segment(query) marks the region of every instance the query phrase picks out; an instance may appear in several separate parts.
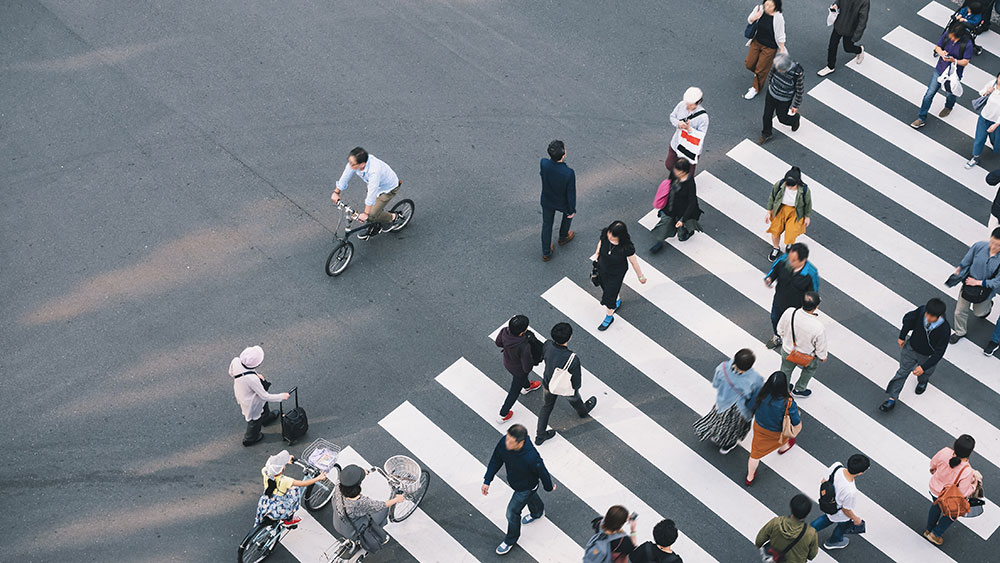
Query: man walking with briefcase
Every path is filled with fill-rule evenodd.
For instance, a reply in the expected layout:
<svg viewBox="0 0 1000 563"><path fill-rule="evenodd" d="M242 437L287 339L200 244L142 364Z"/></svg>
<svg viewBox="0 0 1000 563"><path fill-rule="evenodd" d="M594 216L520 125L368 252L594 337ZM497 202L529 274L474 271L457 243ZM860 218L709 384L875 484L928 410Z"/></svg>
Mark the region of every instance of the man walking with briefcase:
<svg viewBox="0 0 1000 563"><path fill-rule="evenodd" d="M543 344L543 355L545 366L543 381L544 404L538 417L535 444L539 446L545 441L555 436L555 431L547 429L548 421L557 398L561 395L565 396L581 418L587 417L596 405L598 399L593 396L584 402L579 393L582 377L580 359L566 347L572 335L572 327L568 323L560 322L553 326L550 333L551 339ZM564 381L569 378L569 385Z"/></svg>

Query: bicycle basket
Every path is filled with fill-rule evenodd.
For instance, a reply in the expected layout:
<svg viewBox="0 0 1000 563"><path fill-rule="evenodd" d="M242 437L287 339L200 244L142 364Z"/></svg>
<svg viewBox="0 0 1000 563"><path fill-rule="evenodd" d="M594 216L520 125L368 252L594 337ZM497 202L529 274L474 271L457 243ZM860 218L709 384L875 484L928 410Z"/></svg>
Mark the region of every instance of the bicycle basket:
<svg viewBox="0 0 1000 563"><path fill-rule="evenodd" d="M341 447L321 438L316 440L306 447L301 458L311 465L325 472L330 472L338 459Z"/></svg>
<svg viewBox="0 0 1000 563"><path fill-rule="evenodd" d="M398 455L388 458L384 465L384 471L399 481L399 487L405 493L415 493L419 488L419 478L422 471L419 465L412 459L403 455Z"/></svg>

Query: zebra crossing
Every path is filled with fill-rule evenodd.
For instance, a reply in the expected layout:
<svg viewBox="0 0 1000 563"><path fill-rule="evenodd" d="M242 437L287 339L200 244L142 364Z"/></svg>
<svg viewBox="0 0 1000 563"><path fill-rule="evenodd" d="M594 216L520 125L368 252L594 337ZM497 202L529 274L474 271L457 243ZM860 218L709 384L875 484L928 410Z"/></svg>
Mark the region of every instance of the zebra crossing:
<svg viewBox="0 0 1000 563"><path fill-rule="evenodd" d="M666 427L654 411L660 399L669 399L691 423L710 409L715 397L705 365L657 336L640 312L651 312L692 334L715 362L745 347L757 353L756 369L764 375L779 368L780 354L765 348L759 335L729 317L710 296L698 297L660 260L639 259L647 284L626 275L626 290L639 312L624 311L606 332L596 330L604 314L593 291L568 276L516 306L528 314L547 306L575 326L574 347L585 357L607 355L613 364L659 390L647 403L622 391L616 378L584 362L582 394L599 396L598 406L583 425L615 440L608 448L641 458L658 472L644 477L678 487L697 500L696 512L717 522L716 539L676 516L675 504L632 489L612 462L580 444L585 437L561 430L565 422L553 416L558 434L538 449L559 488L544 500L566 494L592 510L584 514L552 513L523 528L519 548L537 562L579 561L591 516L619 503L640 514L639 541L648 540L653 522L674 517L682 534L674 546L687 562L729 561L735 548L754 560L752 543L761 524L784 511L786 499L799 490L814 498L830 460L824 449L828 441L840 441L868 455L893 490L874 492L861 483L857 511L864 516L869 530L846 551L819 553L816 562L873 560L944 562L967 560L926 542L921 536L929 493L927 489L929 455L961 433L976 437L975 465L989 481L1000 477L1000 409L977 413L964 398L939 389L935 378L922 396L914 396L915 381L908 381L900 399L915 421L933 428L946 441L930 443L878 416L874 408L898 360L859 330L858 322L833 305L821 307L832 360L841 368L835 383L825 381L825 366L811 384L813 396L798 403L808 421L801 441L785 455L764 457L761 468L775 476L783 493L778 502L742 485L742 472L727 465L750 448L749 436L728 458L690 444L691 424ZM940 256L849 199L820 175L803 174L813 194L816 215L833 224L850 226L848 235L921 281L926 294L902 296L892 284L837 253L842 241L803 235L825 287L833 287L871 319L870 325L892 343L902 316L934 292L949 297L949 316L959 290L942 287L959 256ZM500 543L510 491L499 474L487 497L479 492L486 464L495 442L471 443L463 438L461 421L435 422L420 401L406 401L380 419L379 428L434 474L431 490L448 489L461 500L456 509L491 529ZM985 214L974 217L911 180L892 164L879 161L818 123L802 117L800 129L787 137L815 157L892 201L938 236L965 246L986 238ZM984 168L963 169L965 156L827 78L807 89L808 96L878 140L916 158L928 169L951 179L948 188L967 190L991 201L994 189L986 187ZM431 377L441 392L436 400L476 414L472 420L498 437L513 422L535 428L537 402L521 400L511 421L500 426L494 420L509 380L498 363L477 365L458 351L448 367ZM759 259L752 263L707 231L684 242L667 241L673 252L743 297L766 320L773 293L761 283L768 265ZM863 63L845 66L900 100L919 106L927 76L912 76L875 56L892 48L933 66L933 39L899 26L869 46ZM479 561L495 555L435 521L435 513L418 509L406 522L389 525L389 533L415 561ZM763 241L770 240L763 228L764 209L712 170L697 174L698 196L712 216L726 217ZM981 355L981 344L964 339L949 347L944 359L971 389L995 404L1000 395L1000 359ZM724 165L749 174L763 187L780 178L792 163L746 139L727 151ZM281 543L299 561L324 561L324 549L334 542L328 525L301 511L301 526ZM962 518L950 533L984 553L1000 526L1000 510L988 499L982 516ZM966 107L968 94L944 123L971 138L978 117ZM936 25L945 25L954 8L932 0L917 15ZM977 88L994 77L970 64L964 80ZM987 31L977 43L995 55L1000 53L1000 35ZM847 397L844 381L872 397L870 404L857 404ZM657 222L654 210L631 221L649 230ZM350 447L343 459L367 465ZM944 105L940 93L931 108L936 114ZM372 497L384 492L365 483ZM999 307L987 319L996 324Z"/></svg>

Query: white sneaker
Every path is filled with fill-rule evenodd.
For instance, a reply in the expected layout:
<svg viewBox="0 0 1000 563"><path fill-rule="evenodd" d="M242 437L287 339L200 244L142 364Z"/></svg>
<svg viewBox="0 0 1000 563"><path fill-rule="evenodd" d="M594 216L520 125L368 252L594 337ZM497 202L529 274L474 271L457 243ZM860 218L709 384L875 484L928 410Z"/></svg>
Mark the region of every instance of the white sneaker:
<svg viewBox="0 0 1000 563"><path fill-rule="evenodd" d="M737 447L738 443L737 443L728 448L720 448L719 451L722 455L725 455L729 453L735 448Z"/></svg>
<svg viewBox="0 0 1000 563"><path fill-rule="evenodd" d="M975 156L968 161L964 165L966 169L969 169L973 168L978 165L978 160Z"/></svg>
<svg viewBox="0 0 1000 563"><path fill-rule="evenodd" d="M823 68L818 71L817 70L817 75L821 77L824 77L834 72L836 70L835 69L828 67L823 67Z"/></svg>
<svg viewBox="0 0 1000 563"><path fill-rule="evenodd" d="M750 100L754 98L758 95L758 91L752 87L751 86L743 97L747 100Z"/></svg>
<svg viewBox="0 0 1000 563"><path fill-rule="evenodd" d="M863 61L865 53L864 49L863 45L861 48L861 52L855 56L854 60L855 64L856 64L860 65Z"/></svg>

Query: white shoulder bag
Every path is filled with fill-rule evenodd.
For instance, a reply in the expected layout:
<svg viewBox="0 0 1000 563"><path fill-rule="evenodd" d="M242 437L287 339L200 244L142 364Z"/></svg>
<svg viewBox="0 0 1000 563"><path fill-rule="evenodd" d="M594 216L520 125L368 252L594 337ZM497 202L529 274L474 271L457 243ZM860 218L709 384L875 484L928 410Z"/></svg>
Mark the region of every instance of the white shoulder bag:
<svg viewBox="0 0 1000 563"><path fill-rule="evenodd" d="M939 76L938 80L945 92L959 97L962 96L963 88L957 72L957 64L952 62L946 70Z"/></svg>
<svg viewBox="0 0 1000 563"><path fill-rule="evenodd" d="M548 386L548 391L553 394L561 396L572 396L576 393L572 385L570 367L575 357L575 353L572 352L564 367L554 369L553 373Z"/></svg>

